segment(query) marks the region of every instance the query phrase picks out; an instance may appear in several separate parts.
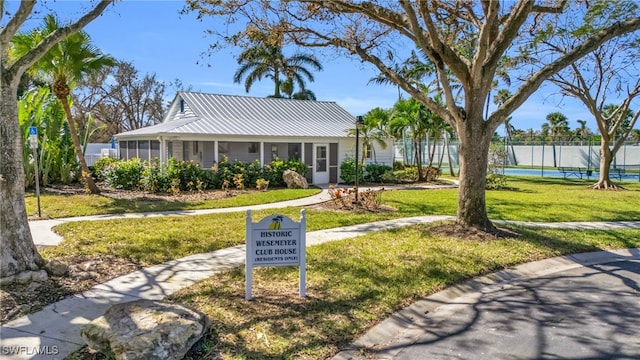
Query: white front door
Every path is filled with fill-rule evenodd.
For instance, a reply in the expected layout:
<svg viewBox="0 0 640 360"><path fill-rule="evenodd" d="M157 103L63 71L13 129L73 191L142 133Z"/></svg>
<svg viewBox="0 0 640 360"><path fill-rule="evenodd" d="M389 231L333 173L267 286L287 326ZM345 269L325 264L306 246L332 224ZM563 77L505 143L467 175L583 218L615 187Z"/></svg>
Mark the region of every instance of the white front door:
<svg viewBox="0 0 640 360"><path fill-rule="evenodd" d="M314 144L313 151L314 166L313 169L313 184L329 184L329 170L328 166L329 154L329 148L328 144Z"/></svg>

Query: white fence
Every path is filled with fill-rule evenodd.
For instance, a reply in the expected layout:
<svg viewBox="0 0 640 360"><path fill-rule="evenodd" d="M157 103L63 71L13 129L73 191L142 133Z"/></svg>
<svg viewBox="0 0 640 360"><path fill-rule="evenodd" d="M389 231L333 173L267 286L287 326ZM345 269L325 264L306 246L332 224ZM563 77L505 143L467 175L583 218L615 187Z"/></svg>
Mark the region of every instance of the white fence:
<svg viewBox="0 0 640 360"><path fill-rule="evenodd" d="M573 167L595 168L599 167L600 156L599 151L599 144L557 143L556 145L539 143L530 145L522 144L506 144L509 155L509 165L538 166ZM640 143L627 143L620 148L613 160L612 167L640 167ZM410 143L405 147L398 141L395 145L395 160L402 161L408 158L410 164L413 157L413 151ZM438 163L443 158L443 168L448 167L448 155L443 143L439 141L434 154L434 163ZM452 141L449 145L449 151L451 155L453 167L457 167L458 144ZM423 164L428 164L432 144L423 143Z"/></svg>
<svg viewBox="0 0 640 360"><path fill-rule="evenodd" d="M118 150L116 144L116 148L111 148L111 144L105 143L88 143L86 149L84 156L88 166L92 166L95 162L102 158L107 157L118 158Z"/></svg>

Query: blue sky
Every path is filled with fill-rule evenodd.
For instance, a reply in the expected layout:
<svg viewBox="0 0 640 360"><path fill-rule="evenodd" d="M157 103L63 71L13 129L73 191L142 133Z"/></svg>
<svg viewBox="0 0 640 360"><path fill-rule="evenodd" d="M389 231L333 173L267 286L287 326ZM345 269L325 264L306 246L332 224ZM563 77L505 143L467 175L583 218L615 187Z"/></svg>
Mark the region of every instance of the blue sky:
<svg viewBox="0 0 640 360"><path fill-rule="evenodd" d="M124 0L111 7L100 17L84 28L91 36L94 44L104 52L118 59L132 62L142 75L146 73L156 73L158 79L167 83L179 78L185 86L191 86L194 90L213 93L256 96L260 97L272 94L273 85L269 78L254 84L250 93L246 93L243 85L233 83L233 75L238 66L234 56L240 52L234 48L223 49L209 57L203 55L212 41L204 32L214 20L210 17L200 23L193 14L183 15L177 14L185 2L174 0L154 0L140 1ZM398 97L397 89L389 85L366 84L378 73L372 66L353 59L337 58L327 50L327 56L321 56L323 71L315 73L315 82L307 84L319 100L336 102L354 115L361 115L376 107L390 108ZM584 106L572 99L559 96L555 87L548 85L539 90L512 115L515 128L539 130L547 114L557 111L564 113L569 119L570 128L576 128L578 119L587 120L588 127L597 132L594 120ZM68 10L72 7L76 9L88 3L74 1L61 6L60 2L52 6L64 21L66 13L77 19L78 10ZM34 22L40 23L40 19L35 18Z"/></svg>

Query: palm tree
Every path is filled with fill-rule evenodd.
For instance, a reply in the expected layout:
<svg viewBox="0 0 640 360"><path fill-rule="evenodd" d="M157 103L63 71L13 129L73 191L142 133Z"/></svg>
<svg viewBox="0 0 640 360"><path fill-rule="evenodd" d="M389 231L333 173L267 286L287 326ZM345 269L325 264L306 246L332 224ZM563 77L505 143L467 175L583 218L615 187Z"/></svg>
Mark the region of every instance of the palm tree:
<svg viewBox="0 0 640 360"><path fill-rule="evenodd" d="M590 134L589 130L586 125L587 122L584 120L577 120L580 126L575 130L575 134L578 139L580 139L580 141L584 141Z"/></svg>
<svg viewBox="0 0 640 360"><path fill-rule="evenodd" d="M322 66L315 56L311 55L298 53L290 57L285 57L281 46L268 44L264 42L259 42L257 46L244 50L238 57L237 63L241 66L234 75L234 83L240 83L244 77L245 90L248 93L253 84L265 77L272 79L275 85L273 97L281 98L281 86L290 79L291 83L290 90L291 95L293 92L293 83L297 84L298 87L303 94L306 90L305 85L305 77L308 81L313 82L314 78L311 72L304 66L309 66L317 71L322 70Z"/></svg>
<svg viewBox="0 0 640 360"><path fill-rule="evenodd" d="M401 99L395 103L390 115L389 128L389 134L397 138L404 137L404 133L408 132L412 138L415 162L418 168L418 180L422 181L424 178L422 170L422 144L427 134L430 112L426 107L413 98L407 100Z"/></svg>
<svg viewBox="0 0 640 360"><path fill-rule="evenodd" d="M363 149L361 157L360 166L363 166L368 153L371 152L374 162L376 161L376 157L374 143L378 144L381 149L386 149L387 144L385 140L388 136L385 128L389 121L389 112L378 107L371 110L364 115L362 124L359 130L359 135L362 139ZM351 135L355 135L356 129L350 129L348 133Z"/></svg>
<svg viewBox="0 0 640 360"><path fill-rule="evenodd" d="M83 77L96 73L105 67L115 65L115 60L104 54L92 44L89 36L84 30L71 35L53 47L31 68L30 73L49 79L53 93L63 106L74 148L82 169L82 178L89 192L95 194L100 192L92 178L83 154L75 123L70 109L70 95L72 86ZM35 29L29 33L16 35L13 40L13 49L17 56L22 56L61 26L55 17L49 14L45 17L42 29Z"/></svg>
<svg viewBox="0 0 640 360"><path fill-rule="evenodd" d="M630 133L629 138L630 140L636 143L640 143L640 129L632 129Z"/></svg>
<svg viewBox="0 0 640 360"><path fill-rule="evenodd" d="M281 82L280 87L280 91L285 94L287 98L291 99L304 100L316 100L316 97L312 90L307 89L303 89L299 91L294 93L295 87L294 82L292 77L288 77L285 81Z"/></svg>
<svg viewBox="0 0 640 360"><path fill-rule="evenodd" d="M557 167L556 152L555 142L558 137L559 136L567 134L569 131L568 121L567 117L563 114L559 112L554 112L547 115L546 118L549 124L549 130L551 134L552 140L554 167Z"/></svg>
<svg viewBox="0 0 640 360"><path fill-rule="evenodd" d="M505 119L504 123L506 132L507 140L509 143L511 148L511 152L513 155L513 159L514 165L518 165L517 159L516 159L514 147L513 142L513 135L516 130L512 123L511 125L512 117L510 116Z"/></svg>

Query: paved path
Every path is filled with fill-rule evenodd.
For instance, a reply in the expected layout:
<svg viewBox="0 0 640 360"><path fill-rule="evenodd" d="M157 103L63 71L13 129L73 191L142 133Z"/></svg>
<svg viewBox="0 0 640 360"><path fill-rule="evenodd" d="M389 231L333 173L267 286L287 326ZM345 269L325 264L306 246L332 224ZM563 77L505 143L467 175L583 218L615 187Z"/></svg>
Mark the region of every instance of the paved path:
<svg viewBox="0 0 640 360"><path fill-rule="evenodd" d="M333 360L382 359L595 359L640 359L640 248L625 250L580 254L525 264L509 270L502 271L455 286L415 303L374 327L349 348L335 356Z"/></svg>
<svg viewBox="0 0 640 360"><path fill-rule="evenodd" d="M0 359L61 359L84 344L78 333L82 326L102 314L113 304L140 299L161 299L184 287L191 285L212 275L244 264L245 254L244 245L204 254L197 254L140 270L99 285L90 290L45 307L42 311L19 318L2 326L0 336L2 343L0 349ZM454 218L449 216L420 216L317 231L307 233L308 246L362 235L374 231L378 231L415 224L446 220ZM239 208L139 214L105 215L46 221L50 224L73 221L176 215L189 215L295 206L306 206L327 200L327 196L324 192L313 197L272 204ZM356 342L354 347L376 348L381 344L392 344L400 324L409 331L413 328L409 323L396 321L398 316L394 316ZM40 224L30 223L34 232L34 241L40 246L56 245L61 239L50 236L52 225ZM590 228L640 228L640 221L633 222L581 223L563 223L557 227ZM567 257L558 259L544 260L552 262L541 266L544 271L579 267L586 264L578 258ZM471 291L463 286L450 288L447 296L436 295L434 299L446 299ZM339 359L351 358L359 352L352 350L338 354ZM521 274L523 278L540 274L518 270L513 274ZM406 316L406 311L414 312L410 309L399 313L403 320ZM517 275L504 275L500 272L497 278L512 277ZM397 352L391 357L409 358ZM553 224L539 224L527 223L527 225L554 226ZM9 354L11 349L18 349L18 354ZM46 354L34 354L34 349L38 349ZM407 336L416 337L407 331ZM636 248L634 257L640 252ZM418 302L415 306L425 306Z"/></svg>

